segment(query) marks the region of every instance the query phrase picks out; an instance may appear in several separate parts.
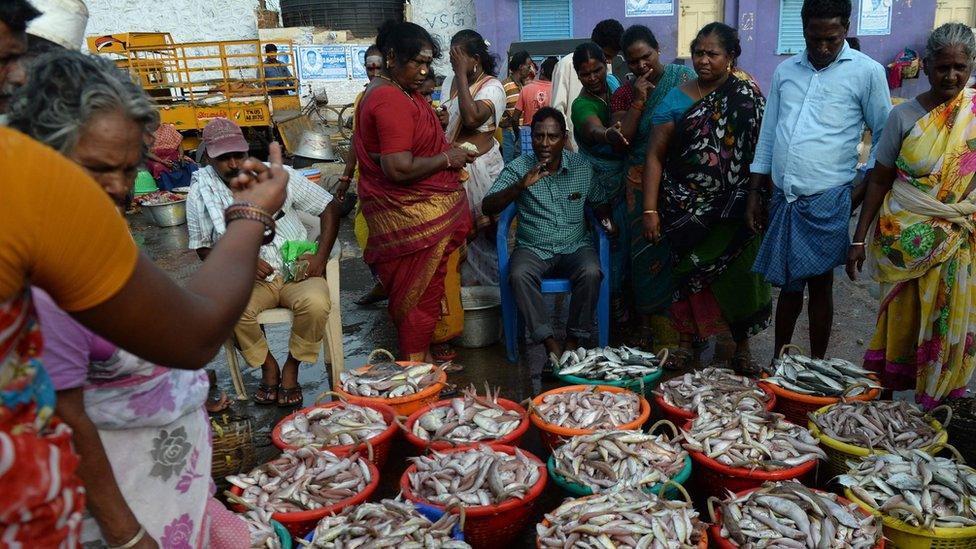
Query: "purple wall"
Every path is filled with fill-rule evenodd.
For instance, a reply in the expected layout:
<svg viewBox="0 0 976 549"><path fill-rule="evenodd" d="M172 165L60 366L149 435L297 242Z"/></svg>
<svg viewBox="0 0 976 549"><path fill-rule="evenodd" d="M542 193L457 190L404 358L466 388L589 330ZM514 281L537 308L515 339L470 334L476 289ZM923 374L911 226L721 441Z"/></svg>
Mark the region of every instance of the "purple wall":
<svg viewBox="0 0 976 549"><path fill-rule="evenodd" d="M743 49L740 65L756 77L764 88L768 87L773 72L777 65L790 56L776 54L779 18L779 0L725 0L725 22L739 28ZM921 53L926 38L934 22L936 0L894 0L891 34L886 36L860 36L863 51L882 64L890 63L903 47L910 47ZM625 25L644 24L654 32L662 48L662 58L669 61L676 56L677 16L628 18L624 17L624 0L572 0L574 36L584 38L589 36L594 25L602 19L615 18ZM478 31L492 42L492 49L503 58L511 42L519 41L518 0L475 0ZM857 33L857 11L861 2L854 0L854 12L851 24L851 36ZM676 15L679 11L680 0L674 0Z"/></svg>

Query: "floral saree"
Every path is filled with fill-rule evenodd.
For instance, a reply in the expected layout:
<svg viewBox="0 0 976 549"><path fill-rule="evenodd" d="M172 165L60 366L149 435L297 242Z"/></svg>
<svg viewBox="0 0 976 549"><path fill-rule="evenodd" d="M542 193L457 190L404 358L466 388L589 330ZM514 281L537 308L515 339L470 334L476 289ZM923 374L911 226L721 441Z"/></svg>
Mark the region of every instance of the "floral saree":
<svg viewBox="0 0 976 549"><path fill-rule="evenodd" d="M948 397L963 395L973 371L974 335L976 328L976 287L974 217L976 207L970 199L970 187L976 168L976 90L964 89L956 98L937 107L919 120L904 139L896 162L897 176L892 189L885 198L869 246L871 262L876 265L876 277L881 284L881 303L876 331L865 357L865 365L879 373L886 387L896 390L909 389L914 381L917 402L926 408L932 408Z"/></svg>

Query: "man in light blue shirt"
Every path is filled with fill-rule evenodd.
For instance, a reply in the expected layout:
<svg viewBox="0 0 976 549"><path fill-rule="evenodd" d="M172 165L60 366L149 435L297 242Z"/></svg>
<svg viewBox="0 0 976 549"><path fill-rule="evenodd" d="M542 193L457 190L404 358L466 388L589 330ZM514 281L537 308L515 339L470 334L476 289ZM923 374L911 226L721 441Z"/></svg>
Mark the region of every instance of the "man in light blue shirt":
<svg viewBox="0 0 976 549"><path fill-rule="evenodd" d="M778 66L773 77L757 149L751 169L753 173L747 209L747 222L754 232L767 230L753 270L764 275L769 282L782 289L778 300L775 324L775 350L790 342L803 304L803 289L809 285L810 346L813 356L823 357L827 350L833 314L832 284L834 267L845 263L849 242L848 223L851 211L851 184L856 175L857 147L866 124L877 143L891 107L885 72L880 64L852 48L846 42L852 8L850 0L805 0L801 11L806 49ZM767 225L766 198L771 194Z"/></svg>

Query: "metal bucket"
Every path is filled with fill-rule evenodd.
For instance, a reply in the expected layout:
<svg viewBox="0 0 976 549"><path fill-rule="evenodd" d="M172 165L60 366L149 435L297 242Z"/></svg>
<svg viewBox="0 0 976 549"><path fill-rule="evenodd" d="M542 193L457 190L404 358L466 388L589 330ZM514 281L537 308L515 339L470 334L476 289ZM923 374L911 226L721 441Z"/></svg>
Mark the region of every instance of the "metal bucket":
<svg viewBox="0 0 976 549"><path fill-rule="evenodd" d="M501 301L498 287L486 286L461 287L461 299L464 312L464 328L462 334L455 342L460 346L466 348L480 348L494 344L500 339L502 331L500 308Z"/></svg>
<svg viewBox="0 0 976 549"><path fill-rule="evenodd" d="M167 227L181 225L186 223L186 199L161 205L142 205L141 207L143 214L149 222L161 227Z"/></svg>

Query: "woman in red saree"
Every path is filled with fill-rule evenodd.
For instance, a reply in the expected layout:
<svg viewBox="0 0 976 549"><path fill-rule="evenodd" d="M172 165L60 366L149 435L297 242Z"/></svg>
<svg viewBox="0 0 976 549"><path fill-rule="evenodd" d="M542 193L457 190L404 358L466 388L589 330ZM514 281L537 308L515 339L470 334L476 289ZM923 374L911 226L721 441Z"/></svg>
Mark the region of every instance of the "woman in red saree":
<svg viewBox="0 0 976 549"><path fill-rule="evenodd" d="M404 359L431 361L430 344L437 323L446 311L444 282L450 258L464 243L471 226L471 216L465 192L459 180L459 170L477 154L449 145L436 113L418 92L440 51L431 35L417 24L388 22L380 28L376 43L382 52L386 67L368 86L356 115L355 148L360 170L359 188L362 211L370 231L364 258L375 270L389 296L388 310L397 328L400 352Z"/></svg>

